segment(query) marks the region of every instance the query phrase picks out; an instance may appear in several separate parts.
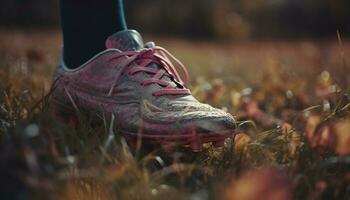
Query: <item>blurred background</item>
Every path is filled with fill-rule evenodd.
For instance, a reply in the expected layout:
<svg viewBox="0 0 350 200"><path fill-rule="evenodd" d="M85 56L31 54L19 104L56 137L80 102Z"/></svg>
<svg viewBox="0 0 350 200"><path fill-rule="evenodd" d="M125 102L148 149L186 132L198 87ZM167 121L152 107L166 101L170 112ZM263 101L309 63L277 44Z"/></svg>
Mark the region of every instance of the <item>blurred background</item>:
<svg viewBox="0 0 350 200"><path fill-rule="evenodd" d="M350 70L348 66L350 56L350 0L125 0L128 27L141 31L145 41L152 40L168 50L186 66L190 74L191 92L199 100L229 112L236 116L239 123L239 135L232 150L221 149L193 155L181 151L165 155L174 157L174 164L191 161L190 165L168 167L155 152L137 162L128 155L119 157L119 153L114 154L114 143L109 134L99 134L105 127L85 127L84 123L76 129L71 129L54 120L45 112L46 98L41 97L49 93L52 83L52 74L57 64L62 44L59 17L58 0L0 0L0 169L0 178L6 181L6 187L0 187L0 191L11 187L23 199L23 194L17 185L13 185L8 177L21 177L17 180L26 180L37 187L40 194L54 194L51 190L63 191L68 198L60 197L52 199L77 199L76 192L83 194L80 199L91 199L107 190L119 195L136 195L159 194L160 199L172 199L167 191L182 195L170 185L177 184L188 192L187 185L193 184L196 191L189 199L213 199L208 194L216 190L221 193L227 187L234 199L246 198L257 199L263 194L268 199L289 199L280 197L288 195L290 188L294 188L292 194L298 199L349 199L349 157L339 157L350 153L350 125L342 117L349 116L350 96L336 93L342 89L350 91ZM157 160L162 169L148 174L143 169L150 160ZM270 166L279 170L265 170L244 175L245 170ZM7 138L9 128L14 129L14 142L1 142L3 138ZM61 188L51 184L51 179L57 179ZM32 114L34 104L38 109L38 117ZM17 123L18 119L30 121L28 125ZM51 157L58 161L59 166L51 165ZM229 179L237 177L239 182L226 183ZM105 166L105 160L117 165ZM280 173L280 169L287 170L286 176ZM342 193L346 193L346 197L340 198ZM30 167L22 167L22 162ZM190 182L184 180L188 175ZM209 197L202 198L196 194Z"/></svg>
<svg viewBox="0 0 350 200"><path fill-rule="evenodd" d="M224 39L237 40L255 38L272 38L329 37L334 36L337 29L341 31L343 35L349 35L350 31L350 15L346 14L350 11L350 1L342 0L225 0L126 0L127 19L130 27L134 27L144 32L185 37L211 39ZM57 0L0 0L0 24L4 26L35 27L59 27L58 4Z"/></svg>

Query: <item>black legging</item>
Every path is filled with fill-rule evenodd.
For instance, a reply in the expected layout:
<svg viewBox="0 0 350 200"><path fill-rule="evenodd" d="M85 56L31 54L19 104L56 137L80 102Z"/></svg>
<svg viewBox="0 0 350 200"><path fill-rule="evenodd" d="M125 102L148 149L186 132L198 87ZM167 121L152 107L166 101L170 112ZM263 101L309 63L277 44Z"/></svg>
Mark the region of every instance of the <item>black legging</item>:
<svg viewBox="0 0 350 200"><path fill-rule="evenodd" d="M67 65L71 68L75 68L82 64L94 55L105 49L105 41L108 36L116 32L126 28L125 21L123 14L122 2L117 0L60 0L61 19L61 23L63 35L64 51L64 58Z"/></svg>

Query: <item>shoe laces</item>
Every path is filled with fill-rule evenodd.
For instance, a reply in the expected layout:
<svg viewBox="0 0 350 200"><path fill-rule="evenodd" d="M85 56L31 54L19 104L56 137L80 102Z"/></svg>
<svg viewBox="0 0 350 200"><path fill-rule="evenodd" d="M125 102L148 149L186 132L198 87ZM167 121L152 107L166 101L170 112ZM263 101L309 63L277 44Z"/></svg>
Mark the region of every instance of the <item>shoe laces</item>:
<svg viewBox="0 0 350 200"><path fill-rule="evenodd" d="M129 57L122 64L115 77L113 85L109 91L108 96L111 96L116 85L121 76L127 71L130 75L134 75L141 72L144 72L148 74L153 74L152 78L144 78L140 83L145 86L152 84L157 84L163 87L163 88L153 92L152 95L154 96L169 95L184 95L191 94L189 90L187 89L189 77L188 73L185 67L178 59L165 49L158 46L150 48L146 48L139 51L126 51L118 53L110 59L117 59L125 56ZM180 70L183 76L182 80L175 67L169 58L170 57L176 64L176 65ZM154 69L148 66L153 63L161 66L160 69ZM173 81L166 81L161 79L165 76L168 77ZM136 66L130 66L134 63L136 63Z"/></svg>

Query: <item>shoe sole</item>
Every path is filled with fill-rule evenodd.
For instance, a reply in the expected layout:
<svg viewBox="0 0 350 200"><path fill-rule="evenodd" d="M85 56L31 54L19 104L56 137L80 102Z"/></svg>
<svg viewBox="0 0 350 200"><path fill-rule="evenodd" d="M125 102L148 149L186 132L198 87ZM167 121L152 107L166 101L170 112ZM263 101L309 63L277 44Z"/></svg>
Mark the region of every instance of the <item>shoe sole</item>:
<svg viewBox="0 0 350 200"><path fill-rule="evenodd" d="M142 143L149 144L159 144L162 148L167 149L171 149L177 146L188 146L194 151L199 151L203 149L204 144L212 144L216 148L224 147L225 143L225 139L234 137L233 133L220 134L218 133L193 134L175 135L154 135L136 134L125 131L119 131L123 137L127 140L128 144L134 148L136 148L138 142L141 140Z"/></svg>
<svg viewBox="0 0 350 200"><path fill-rule="evenodd" d="M165 135L150 135L134 133L126 131L120 130L118 132L124 137L130 147L135 150L137 147L137 143L140 142L144 144L159 145L162 149L170 150L178 146L187 146L191 148L194 152L201 151L204 145L211 143L215 148L219 148L224 147L225 143L225 139L234 137L234 131L227 131L224 133L214 133L216 132L202 134L198 133L183 134ZM77 116L75 111L62 104L58 104L58 101L53 107L53 112L56 119L63 122L72 128L76 128L79 123L79 120Z"/></svg>

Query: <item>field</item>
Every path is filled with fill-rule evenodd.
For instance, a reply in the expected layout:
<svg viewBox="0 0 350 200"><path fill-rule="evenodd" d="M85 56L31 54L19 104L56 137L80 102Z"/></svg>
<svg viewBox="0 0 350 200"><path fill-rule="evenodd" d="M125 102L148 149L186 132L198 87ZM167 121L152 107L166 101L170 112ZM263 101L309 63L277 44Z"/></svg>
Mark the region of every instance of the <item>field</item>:
<svg viewBox="0 0 350 200"><path fill-rule="evenodd" d="M220 199L224 200L291 199L350 199L350 93L350 68L347 64L350 53L350 42L336 35L328 40L254 41L227 42L223 41L192 41L180 39L146 36L146 41L153 40L170 51L186 65L191 75L191 88L193 95L202 101L223 109L237 117L238 128L235 138L225 141L225 148L215 148L208 143L202 151L192 152L187 146L169 150L153 149L149 151L139 147L133 155L122 137L109 130L110 123L106 122L100 126L91 126L87 118L81 117L78 127L73 128L55 119L50 109L49 94L51 86L51 76L57 62L61 42L59 30L9 30L1 29L0 35L0 159L1 199L66 199L70 200L141 199Z"/></svg>

